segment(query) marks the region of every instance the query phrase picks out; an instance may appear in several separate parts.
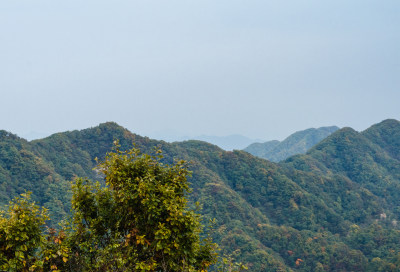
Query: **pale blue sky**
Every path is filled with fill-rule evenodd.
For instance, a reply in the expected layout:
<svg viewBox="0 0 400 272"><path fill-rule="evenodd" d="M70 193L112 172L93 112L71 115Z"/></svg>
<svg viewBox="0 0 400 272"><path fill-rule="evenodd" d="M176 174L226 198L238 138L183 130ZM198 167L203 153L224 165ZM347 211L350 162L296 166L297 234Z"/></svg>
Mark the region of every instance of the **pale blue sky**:
<svg viewBox="0 0 400 272"><path fill-rule="evenodd" d="M240 134L250 137L268 140L281 139L298 130L329 125L348 126L361 130L386 118L400 119L400 1L338 0L275 0L167 0L118 0L110 1L88 0L1 0L0 5L0 127L23 136L33 132L48 134L61 131L88 128L106 121L114 121L141 135L153 135L160 131L172 131L179 135L219 135Z"/></svg>

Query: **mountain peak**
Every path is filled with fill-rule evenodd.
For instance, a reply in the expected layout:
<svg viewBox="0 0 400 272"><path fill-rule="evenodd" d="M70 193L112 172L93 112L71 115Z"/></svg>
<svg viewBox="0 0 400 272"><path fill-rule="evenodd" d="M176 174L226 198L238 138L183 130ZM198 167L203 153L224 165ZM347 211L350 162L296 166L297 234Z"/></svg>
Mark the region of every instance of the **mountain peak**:
<svg viewBox="0 0 400 272"><path fill-rule="evenodd" d="M328 146L335 145L335 147L338 143L341 147L360 142L359 138L363 138L361 134L352 128L348 127L345 127L338 130L327 137L314 146L310 151L315 150L322 150L326 148Z"/></svg>
<svg viewBox="0 0 400 272"><path fill-rule="evenodd" d="M16 140L20 140L23 138L21 138L17 135L5 130L0 130L0 139L4 139L6 138Z"/></svg>
<svg viewBox="0 0 400 272"><path fill-rule="evenodd" d="M361 133L372 142L378 145L386 151L389 155L398 160L400 160L400 121L393 119L387 119L377 124L372 126L366 130Z"/></svg>
<svg viewBox="0 0 400 272"><path fill-rule="evenodd" d="M101 128L114 129L126 129L117 123L112 121L107 121L109 122L100 123L97 127Z"/></svg>
<svg viewBox="0 0 400 272"><path fill-rule="evenodd" d="M381 122L371 126L371 127L365 130L364 132L368 134L368 131L379 130L385 130L397 128L399 129L400 127L400 121L399 121L395 119L386 119Z"/></svg>

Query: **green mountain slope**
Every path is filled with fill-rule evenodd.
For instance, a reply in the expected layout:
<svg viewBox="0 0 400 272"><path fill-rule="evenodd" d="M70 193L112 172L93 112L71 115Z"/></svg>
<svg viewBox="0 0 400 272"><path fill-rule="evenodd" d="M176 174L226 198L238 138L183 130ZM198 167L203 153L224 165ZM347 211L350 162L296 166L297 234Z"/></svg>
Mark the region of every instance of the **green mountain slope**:
<svg viewBox="0 0 400 272"><path fill-rule="evenodd" d="M386 144L381 147L363 135L369 135L369 130L359 133L350 128L345 128L338 131L314 147L304 156L293 157L287 160L286 165L290 165L302 170L310 170L309 164L313 162L313 166L325 174L334 173L339 174L349 179L355 186L364 190L370 194L378 197L382 207L386 207L390 213L395 212L397 217L400 215L395 207L400 204L400 162L394 158L385 150ZM377 137L373 140L376 142L385 142ZM381 132L385 131L384 127Z"/></svg>
<svg viewBox="0 0 400 272"><path fill-rule="evenodd" d="M343 215L354 223L350 228L347 239L347 244L361 251L369 260L371 267L383 258L397 262L399 247L398 241L400 241L398 226L400 197L400 162L397 158L396 146L398 142L398 132L400 128L399 122L394 120L386 120L360 133L348 128L341 129L315 146L305 155L294 156L282 163L284 167L291 170L295 169L308 172L321 173L327 177L339 176L343 178L347 187L341 186L336 191L334 186L326 186L325 182L313 189L315 193L324 196L326 204L328 200L327 195L331 194L333 203L343 210ZM383 264L379 264L386 268L380 271L398 271L390 270ZM332 182L336 182L340 179L336 178Z"/></svg>
<svg viewBox="0 0 400 272"><path fill-rule="evenodd" d="M313 146L331 134L339 129L339 128L335 126L329 127L322 127L317 129L313 128L297 132L291 135L282 141L281 142L276 140L263 143L255 143L250 145L243 150L253 155L262 158L275 162L281 161L291 156L298 154L304 154Z"/></svg>
<svg viewBox="0 0 400 272"><path fill-rule="evenodd" d="M394 119L390 119L382 122L378 124L372 126L368 129L361 133L372 142L376 144L386 151L391 157L400 161L400 122Z"/></svg>
<svg viewBox="0 0 400 272"><path fill-rule="evenodd" d="M28 191L32 191L32 199L44 206L51 209L51 216L57 220L61 220L66 215L70 208L69 182L56 172L53 165L34 153L31 148L31 145L26 140L22 139L17 136L5 131L0 131L0 204L6 204L15 196Z"/></svg>
<svg viewBox="0 0 400 272"><path fill-rule="evenodd" d="M269 141L262 143L253 143L244 149L243 150L255 156L273 161L271 158L274 148L275 148L280 145L280 141L276 140L271 140L273 141Z"/></svg>
<svg viewBox="0 0 400 272"><path fill-rule="evenodd" d="M155 153L155 147L163 149L164 163L170 163L177 159L184 159L190 162L190 168L193 174L190 180L193 191L190 196L192 205L196 200L200 203L205 220L216 218L214 238L221 246L223 252L234 256L236 260L246 263L251 271L380 271L398 271L400 267L400 233L398 228L400 192L400 163L398 159L398 141L399 121L387 120L361 133L348 128L337 131L309 150L307 154L294 156L278 164L255 157L244 151L227 152L213 145L199 141L169 143L154 140L134 134L114 123L105 123L93 128L56 134L44 139L29 142L2 131L0 155L1 204L25 188L31 190L39 203L47 205L54 214L62 215L68 208L67 180L71 180L74 176L84 176L94 179L101 179L93 169L96 164L94 158L102 159L111 148L114 140L119 140L122 149L130 148L133 142L145 153Z"/></svg>

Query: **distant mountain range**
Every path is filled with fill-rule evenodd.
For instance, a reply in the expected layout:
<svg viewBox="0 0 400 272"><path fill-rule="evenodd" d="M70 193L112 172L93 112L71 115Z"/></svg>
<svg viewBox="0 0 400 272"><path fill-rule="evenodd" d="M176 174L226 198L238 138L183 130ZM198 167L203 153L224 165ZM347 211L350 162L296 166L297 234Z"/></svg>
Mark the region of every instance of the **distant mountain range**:
<svg viewBox="0 0 400 272"><path fill-rule="evenodd" d="M227 151L238 150L240 150L244 148L250 144L255 142L259 140L255 139L251 139L247 137L240 135L234 134L236 135L220 136L211 136L203 135L195 137L192 137L191 141L192 140L198 140L207 142L218 146L223 149Z"/></svg>
<svg viewBox="0 0 400 272"><path fill-rule="evenodd" d="M253 155L262 158L275 162L278 162L284 160L289 157L298 154L305 154L310 148L318 143L339 129L338 127L334 126L329 126L331 127L312 128L301 131L296 132L288 137L282 141L275 140L262 143L253 143L248 146L243 150Z"/></svg>
<svg viewBox="0 0 400 272"><path fill-rule="evenodd" d="M308 150L306 154L297 154L277 163L258 158L244 151L226 151L212 144L195 140L170 143L154 140L136 135L114 123L106 123L89 129L59 133L46 138L29 142L7 131L0 131L0 204L5 205L13 197L27 190L32 191L32 197L37 203L48 207L56 222L68 214L70 205L70 180L77 176L101 179L93 170L96 156L101 160L110 150L115 139L119 139L122 149L131 148L133 141L144 153L153 153L155 145L163 150L163 163L171 163L177 159L189 160L192 173L190 180L193 191L189 196L191 205L196 202L200 203L205 223L212 218L216 219L213 236L224 253L230 254L237 261L245 263L251 271L400 271L400 130L400 122L392 119L377 124L360 133L350 128L339 129ZM308 143L307 137L300 136L296 142Z"/></svg>
<svg viewBox="0 0 400 272"><path fill-rule="evenodd" d="M252 139L242 135L236 134L225 136L200 135L198 136L177 136L173 133L169 132L163 133L159 132L151 136L155 139L163 140L170 143L180 141L195 140L204 141L216 145L221 148L227 151L237 150L241 150L255 142L262 141L259 139Z"/></svg>

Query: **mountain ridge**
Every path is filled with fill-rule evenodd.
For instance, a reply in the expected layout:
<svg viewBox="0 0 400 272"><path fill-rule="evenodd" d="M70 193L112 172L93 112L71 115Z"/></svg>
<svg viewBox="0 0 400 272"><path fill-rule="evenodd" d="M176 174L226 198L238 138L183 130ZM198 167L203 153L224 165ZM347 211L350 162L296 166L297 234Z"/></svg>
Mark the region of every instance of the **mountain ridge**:
<svg viewBox="0 0 400 272"><path fill-rule="evenodd" d="M311 128L293 133L282 141L275 140L262 143L254 143L245 148L244 151L248 152L253 155L262 158L275 162L281 161L291 156L298 154L304 154L313 146L331 134L339 129L337 126L328 126L330 127Z"/></svg>
<svg viewBox="0 0 400 272"><path fill-rule="evenodd" d="M0 199L4 205L8 198L21 192L26 188L32 189L34 200L50 208L52 214L59 215L58 219L68 212L68 181L79 175L93 179L101 179L92 169L96 164L95 157L101 159L112 149L114 140L119 140L122 150L131 148L133 143L145 153L154 154L155 148L163 150L163 163L173 163L177 158L188 161L192 176L190 180L193 191L190 195L190 205L199 202L203 208L201 213L205 219L217 218L214 240L220 244L224 253L233 254L236 259L247 264L251 271L378 271L374 268L379 260L379 267L396 267L396 252L400 252L400 231L394 222L400 220L399 205L400 163L396 158L397 154L391 144L397 145L397 134L400 124L385 121L360 133L350 128L344 128L335 132L310 149L307 153L293 156L279 163L271 162L254 156L244 151L225 151L215 145L195 140L171 143L151 139L137 135L113 122L104 123L92 128L53 134L47 138L28 142L16 136L6 136L7 132L0 133ZM368 246L360 243L361 239L367 239ZM384 240L373 240L383 234ZM34 173L28 175L19 173Z"/></svg>

